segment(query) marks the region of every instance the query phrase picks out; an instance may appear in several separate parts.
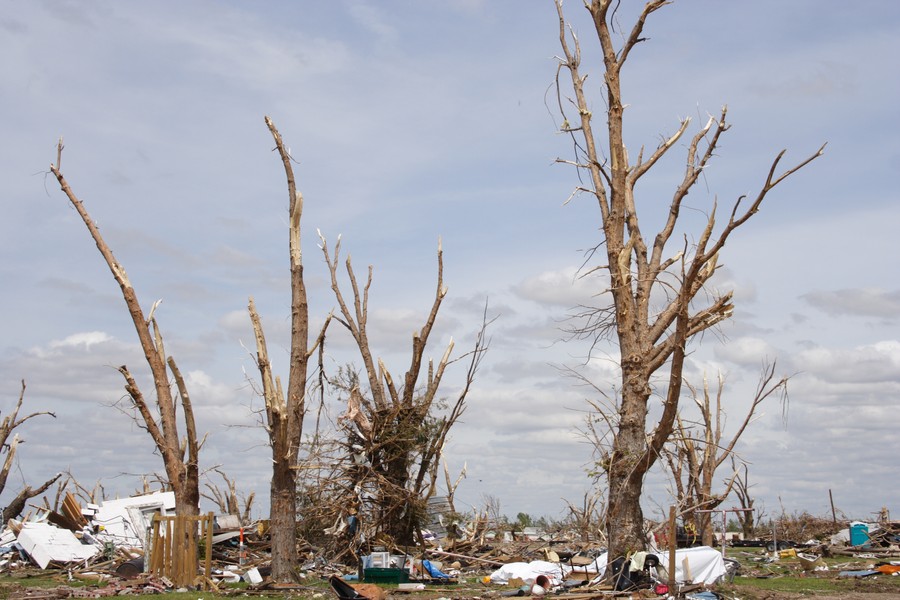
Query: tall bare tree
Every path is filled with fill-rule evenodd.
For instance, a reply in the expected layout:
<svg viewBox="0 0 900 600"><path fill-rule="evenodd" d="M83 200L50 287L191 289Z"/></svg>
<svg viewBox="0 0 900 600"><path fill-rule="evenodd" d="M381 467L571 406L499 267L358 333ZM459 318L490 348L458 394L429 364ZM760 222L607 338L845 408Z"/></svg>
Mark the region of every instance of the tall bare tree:
<svg viewBox="0 0 900 600"><path fill-rule="evenodd" d="M125 380L125 387L134 409L139 413L141 426L149 433L162 457L167 478L176 499L176 511L182 515L196 515L199 511L199 452L203 443L197 436L192 404L186 385L173 357L166 355L162 335L153 314L161 301L155 302L146 318L136 293L123 267L117 260L81 201L77 197L60 170L63 143L60 137L57 149L57 162L49 167L61 188L82 219L119 286L134 326L154 383L157 410L152 409L126 364L117 368ZM180 398L184 432L183 439L179 431L178 402ZM169 371L177 389L177 397L173 394Z"/></svg>
<svg viewBox="0 0 900 600"><path fill-rule="evenodd" d="M723 439L723 430L726 420L726 413L723 400L724 378L720 373L713 407L708 379L704 375L702 391L685 382L699 411L699 421L693 424L678 416L672 438L664 451L666 461L674 479L677 499L683 520L692 524L704 545L713 545L713 534L711 516L707 511L716 509L727 498L738 483L739 470L735 469L726 479L724 487L714 492L716 472L726 460L735 458L734 448L764 401L773 395L780 394L783 406L786 399L788 378L775 376L775 362L764 366L753 398L742 422L729 440Z"/></svg>
<svg viewBox="0 0 900 600"><path fill-rule="evenodd" d="M597 344L611 337L618 344L621 379L612 445L600 465L608 480L609 494L606 524L611 558L645 547L641 498L645 475L658 458L673 428L682 389L682 371L690 339L729 317L733 311L732 295L705 288L716 271L719 255L730 235L755 215L769 192L789 176L822 154L824 147L792 167L778 171L785 152L778 152L754 198L738 197L724 223L718 222L714 204L705 224L693 242L679 241L677 254L667 249L680 215L683 202L716 153L720 137L729 129L724 108L687 141L684 174L670 199L661 229L649 241L641 227L635 186L686 133L691 121L687 118L651 152L640 151L632 164L625 143L625 109L620 74L635 47L645 39L643 32L648 17L670 2L663 0L648 0L635 16L630 30L618 30L628 6L618 0L593 0L585 2L604 61L600 76L605 92L606 128L602 136L594 133L594 104L587 96L580 41L574 29L567 27L561 0L556 0L561 50L557 80L558 106L562 119L561 131L571 136L575 157L559 161L575 166L586 182L575 189L593 197L599 207L602 237L595 254L603 256L596 268L609 271L608 304L585 310L585 322L573 331ZM648 425L648 404L654 393L662 397L660 417ZM667 381L661 388L655 384L654 375L663 370ZM563 92L563 79L569 80L570 92Z"/></svg>
<svg viewBox="0 0 900 600"><path fill-rule="evenodd" d="M257 356L256 361L260 374L265 405L266 427L272 452L272 477L270 485L270 522L272 561L272 579L277 582L290 582L295 576L294 570L299 560L296 543L297 462L303 431L309 359L323 340L330 317L326 322L313 345L309 346L309 320L307 295L303 272L301 241L302 194L297 188L290 155L273 121L267 116L265 122L275 142L287 179L288 194L290 279L291 291L291 331L289 376L286 394L279 378L273 374L261 321L251 297L248 307L256 338Z"/></svg>

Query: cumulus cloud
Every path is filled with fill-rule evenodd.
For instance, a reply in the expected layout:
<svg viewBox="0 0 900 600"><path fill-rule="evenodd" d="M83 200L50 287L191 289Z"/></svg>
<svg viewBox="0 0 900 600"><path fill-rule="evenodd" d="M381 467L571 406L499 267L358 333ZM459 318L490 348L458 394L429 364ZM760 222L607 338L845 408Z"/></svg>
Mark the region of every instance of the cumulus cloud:
<svg viewBox="0 0 900 600"><path fill-rule="evenodd" d="M799 369L826 382L863 383L900 382L900 341L888 340L849 349L838 349L822 347L814 347L802 350L793 358Z"/></svg>
<svg viewBox="0 0 900 600"><path fill-rule="evenodd" d="M562 270L552 271L546 271L529 278L513 287L515 292L519 297L541 304L568 308L581 305L590 305L596 294L606 289L605 277L599 276L597 272L590 274L585 274L575 267L568 267Z"/></svg>
<svg viewBox="0 0 900 600"><path fill-rule="evenodd" d="M854 316L875 317L894 319L900 317L900 290L891 291L878 288L858 288L827 291L816 291L805 294L800 297L810 305L830 315L839 316Z"/></svg>
<svg viewBox="0 0 900 600"><path fill-rule="evenodd" d="M728 291L732 292L734 301L738 305L754 303L758 297L758 291L754 283L739 277L733 270L726 266L722 266L716 271L708 285L718 293Z"/></svg>
<svg viewBox="0 0 900 600"><path fill-rule="evenodd" d="M62 340L54 340L49 343L50 348L56 349L77 346L84 346L88 351L94 345L111 341L112 339L106 332L93 331L91 332L78 333L68 336Z"/></svg>
<svg viewBox="0 0 900 600"><path fill-rule="evenodd" d="M730 341L726 344L715 347L715 356L719 359L744 367L757 367L762 363L776 359L779 353L769 342L762 338L745 336Z"/></svg>

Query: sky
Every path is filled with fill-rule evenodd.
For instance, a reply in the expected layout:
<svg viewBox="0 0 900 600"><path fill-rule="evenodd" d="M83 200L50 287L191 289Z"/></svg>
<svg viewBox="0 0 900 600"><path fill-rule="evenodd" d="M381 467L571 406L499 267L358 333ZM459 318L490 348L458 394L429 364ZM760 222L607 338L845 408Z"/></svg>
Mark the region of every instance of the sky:
<svg viewBox="0 0 900 600"><path fill-rule="evenodd" d="M163 471L148 436L124 410L120 364L146 378L145 363L118 287L80 219L47 171L63 135L62 171L124 266L146 311L154 301L168 351L186 375L200 430L209 435L201 453L201 469L221 468L243 493L257 493L254 517L267 516L269 451L259 423L248 299L252 296L263 319L276 371L286 379L290 305L286 185L264 118L270 115L289 146L304 199L303 252L314 328L335 306L316 231L350 255L358 275L373 265L369 323L374 351L395 374L406 370L413 331L420 326L435 294L437 246L442 244L447 295L427 355L438 360L452 336L458 356L471 346L487 302L492 343L444 454L451 473L467 472L455 495L460 511L499 501L502 513L560 518L595 490L590 476L592 448L581 433L589 405L616 389L615 348L565 339L570 310L603 290L597 279L579 277L588 250L601 242L599 208L585 195L568 200L579 180L572 168L555 161L572 158L571 142L559 129L553 85L560 52L556 11L550 0L255 2L1 1L0 82L5 109L0 114L0 278L4 337L0 343L0 411L7 416L27 383L22 414L50 410L17 429L24 441L0 505L26 484L34 486L65 470L87 489L99 484L110 498L135 492L143 474ZM895 182L900 168L900 85L893 60L900 49L900 4L886 0L858 4L768 0L753 3L675 2L652 15L623 73L626 139L632 159L692 117L687 136L727 104L730 124L713 162L688 198L687 232L718 202L722 215L740 195L755 193L776 154L786 148L784 165L798 163L827 142L825 154L770 193L760 212L728 241L715 285L735 292L734 318L692 345L684 376L693 383L724 376L728 436L743 418L763 365L775 360L778 375L790 376L788 400L767 402L737 446L762 514L831 514L830 494L840 518L869 519L884 506L900 519L897 424L900 413L900 299L896 245L900 211ZM644 231L658 227L684 164L684 142L637 189ZM564 5L582 44L597 127L603 124L598 49L581 2ZM646 479L645 514L659 517L671 502L668 474L656 468ZM335 332L328 345L326 368L331 373L354 357L347 339ZM464 371L458 362L446 379L445 396L458 394ZM222 484L214 472L203 483Z"/></svg>

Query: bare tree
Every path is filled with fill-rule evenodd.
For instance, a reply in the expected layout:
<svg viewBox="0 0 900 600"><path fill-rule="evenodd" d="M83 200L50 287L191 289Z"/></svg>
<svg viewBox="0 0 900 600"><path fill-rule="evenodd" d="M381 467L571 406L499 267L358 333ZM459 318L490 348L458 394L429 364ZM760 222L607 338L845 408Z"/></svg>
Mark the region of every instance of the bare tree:
<svg viewBox="0 0 900 600"><path fill-rule="evenodd" d="M273 375L262 325L252 297L249 301L248 308L255 334L257 353L256 363L260 373L265 408L266 428L272 453L272 477L270 485L270 523L272 559L272 579L277 582L291 582L299 559L296 544L296 520L297 484L296 469L303 431L303 420L306 410L307 377L309 359L323 341L329 318L312 346L309 345L309 320L307 294L303 273L301 242L302 195L297 189L290 155L273 121L267 116L265 122L274 140L286 175L288 191L290 281L291 289L291 331L289 375L287 389L283 389L280 378Z"/></svg>
<svg viewBox="0 0 900 600"><path fill-rule="evenodd" d="M462 481L467 475L467 463L465 463L455 481L452 480L450 474L449 467L446 460L443 461L443 469L445 481L445 485L447 490L447 500L449 507L451 513L457 513L455 505L455 493Z"/></svg>
<svg viewBox="0 0 900 600"><path fill-rule="evenodd" d="M54 484L63 474L58 472L55 476L45 482L37 488L33 488L27 485L15 496L3 510L0 516L4 523L22 513L28 501L29 500L42 494Z"/></svg>
<svg viewBox="0 0 900 600"><path fill-rule="evenodd" d="M47 411L36 412L19 418L19 411L23 405L26 383L22 379L20 394L16 405L11 412L0 421L0 453L6 452L7 456L0 471L0 494L4 491L9 473L13 465L18 446L21 441L18 435L13 432L27 421L37 416L46 415L56 418L55 413ZM13 435L13 440L9 441L9 435Z"/></svg>
<svg viewBox="0 0 900 600"><path fill-rule="evenodd" d="M149 433L162 457L169 485L174 492L177 512L182 515L197 515L199 510L199 452L203 443L197 437L192 404L183 378L173 358L166 355L161 334L154 315L160 301L154 303L146 318L136 293L123 267L117 260L81 201L76 196L60 170L63 143L60 137L57 149L57 163L50 165L50 170L56 178L61 188L85 224L120 288L153 379L156 397L156 412L152 409L127 366L123 365L117 368L126 381L125 388L131 401L132 408L140 414L140 421L136 420ZM184 437L179 433L178 405L169 380L169 370L177 388L183 417Z"/></svg>
<svg viewBox="0 0 900 600"><path fill-rule="evenodd" d="M313 500L328 496L329 492L346 493L357 487L354 483L346 484L332 466L324 489L299 482L298 475L310 361L317 349L321 349L331 316L327 318L317 338L310 346L307 293L304 280L301 247L302 194L297 190L291 157L271 119L266 116L266 123L274 139L286 174L289 199L289 244L292 300L290 373L286 393L272 371L263 329L252 298L248 307L256 338L257 358L266 410L266 426L273 455L273 474L271 486L272 578L276 581L291 580L297 561L295 511ZM336 283L336 263L331 262L323 239L323 251L332 273L333 288L344 318L339 320L354 334L371 382L379 383L383 375L390 394L390 406L384 389L378 387L376 404L382 412L373 416L374 426L379 433L372 457L382 468L378 471L394 492L390 497L396 500L383 522L400 523L409 530L410 519L421 506L420 502L412 502L405 485L410 477L410 459L414 456L405 446L419 439L409 427L430 427L427 443L416 446L418 471L414 476L414 490L420 494L426 482L433 487L440 453L450 426L462 412L466 395L485 347L484 337L479 337L463 392L443 419L428 421L441 378L448 363L452 346L448 348L436 370L430 364L425 391L417 396L416 387L426 342L446 290L442 285L440 255L438 294L422 332L414 337L413 361L400 392L395 387L389 373L379 361L380 371L375 370L366 332L368 284L362 297L348 262L348 268L354 289L355 313L348 308ZM312 458L333 458L336 446L316 441L309 446L304 466L313 477L319 477L326 469L317 467ZM349 394L349 406L357 408L366 402L357 386L346 390ZM326 528L334 533L341 530L339 515L333 526ZM328 516L317 510L315 521L323 524ZM298 483L302 491L298 498Z"/></svg>
<svg viewBox="0 0 900 600"><path fill-rule="evenodd" d="M621 381L612 446L599 465L608 480L607 532L611 559L645 546L640 502L645 474L657 460L673 428L681 395L682 371L690 339L732 315L732 293L709 290L706 285L717 270L719 254L732 233L756 214L768 193L789 176L822 154L824 146L796 165L778 172L784 151L777 154L754 198L737 198L725 223L717 222L715 204L699 236L690 245L686 238L671 257L667 246L676 229L683 202L716 153L720 137L728 130L725 107L708 121L687 143L684 173L670 201L663 225L649 243L640 225L635 186L685 134L691 121L687 118L649 154L641 149L631 164L625 143L624 108L620 74L636 45L645 40L643 32L648 17L670 2L666 0L650 0L641 7L630 30L617 30L627 6L617 0L593 0L586 2L603 58L601 80L606 93L605 142L594 134L594 104L587 96L580 43L575 31L567 27L561 0L556 0L562 53L557 76L558 106L562 119L561 131L571 136L575 158L558 161L574 166L587 180L574 191L592 196L598 204L603 238L591 256L604 254L595 269L609 271L608 305L586 308L584 324L572 332L592 341L592 348L612 337L618 344ZM648 403L655 392L662 398L662 412L648 430ZM667 366L666 384L658 389L653 376ZM565 72L571 84L571 95L562 92Z"/></svg>
<svg viewBox="0 0 900 600"><path fill-rule="evenodd" d="M366 394L358 382L347 387L349 412L340 419L348 434L348 448L359 447L354 453L365 458L350 464L348 488L356 493L371 486L376 506L372 521L391 542L400 545L411 544L424 519L427 499L433 494L438 480L439 460L449 432L465 410L466 400L480 363L489 345L486 333L489 323L486 307L473 349L456 359L451 360L454 343L452 338L437 364L425 359L425 351L447 289L443 281L443 256L440 242L437 251L437 282L435 295L424 323L413 333L410 364L399 386L387 366L372 351L367 327L369 292L373 278L373 267L369 267L366 283L361 287L348 256L345 266L352 292L350 302L345 299L338 280L340 240L335 244L332 259L326 240L320 233L322 250L331 275L331 286L339 307L340 316L334 317L351 333L359 353L368 389ZM440 400L438 394L448 365L464 358L468 359L465 379L461 390L443 413L438 415ZM420 383L421 373L427 362L425 381Z"/></svg>
<svg viewBox="0 0 900 600"><path fill-rule="evenodd" d="M745 510L737 513L738 522L739 522L744 539L754 538L756 523L762 519L764 515L755 504L755 498L751 495L747 463L737 464L737 458L732 454L731 461L732 470L736 473L734 481L734 492L738 499L740 507Z"/></svg>
<svg viewBox="0 0 900 600"><path fill-rule="evenodd" d="M13 410L0 421L0 454L6 451L6 457L0 470L0 494L5 490L9 474L14 464L19 444L23 441L15 431L25 422L37 416L46 415L56 418L55 412L43 411L33 413L20 417L19 412L23 404L26 384L22 379L19 398ZM10 519L19 515L24 509L28 500L41 494L60 478L63 473L59 473L37 488L25 485L7 505L2 512L2 523L6 523ZM13 439L9 440L11 434Z"/></svg>
<svg viewBox="0 0 900 600"><path fill-rule="evenodd" d="M604 535L603 530L604 516L602 499L597 492L584 492L580 507L567 500L568 519L582 542L589 542L597 536L602 539Z"/></svg>
<svg viewBox="0 0 900 600"><path fill-rule="evenodd" d="M247 495L239 495L237 489L236 482L228 477L220 468L212 469L223 479L223 488L209 481L204 484L209 493L201 493L202 497L215 503L221 514L225 514L237 516L243 525L248 525L250 521L250 516L256 493L251 493Z"/></svg>
<svg viewBox="0 0 900 600"><path fill-rule="evenodd" d="M483 494L481 499L482 506L479 512L486 523L486 529L498 531L506 524L506 517L502 514L501 503L498 497L488 494Z"/></svg>
<svg viewBox="0 0 900 600"><path fill-rule="evenodd" d="M74 489L73 496L75 499L87 504L100 504L106 500L106 493L99 479L95 484L93 488L89 489L80 483L69 470L64 473L67 476L57 486L55 506L59 506L65 494L67 493L70 486Z"/></svg>
<svg viewBox="0 0 900 600"><path fill-rule="evenodd" d="M700 413L699 423L691 424L678 416L671 441L664 450L665 458L675 482L677 499L684 522L692 524L704 545L713 545L713 534L711 516L707 511L716 509L731 493L737 482L739 472L736 468L725 481L724 488L714 493L715 477L720 466L728 459L735 460L734 448L755 415L759 406L772 395L780 394L783 406L786 400L788 377L775 378L775 362L763 367L754 397L742 422L728 442L723 439L723 428L727 419L723 402L724 378L720 373L713 408L708 378L704 376L702 391L685 382Z"/></svg>

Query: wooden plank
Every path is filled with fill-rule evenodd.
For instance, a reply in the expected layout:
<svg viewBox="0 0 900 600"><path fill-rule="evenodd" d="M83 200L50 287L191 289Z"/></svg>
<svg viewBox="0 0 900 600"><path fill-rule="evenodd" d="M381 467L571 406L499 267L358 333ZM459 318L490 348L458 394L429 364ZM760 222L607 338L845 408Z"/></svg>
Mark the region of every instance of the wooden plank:
<svg viewBox="0 0 900 600"><path fill-rule="evenodd" d="M78 526L83 527L88 525L88 521L84 516L80 505L75 497L71 492L67 492L64 497L61 508L62 513Z"/></svg>
<svg viewBox="0 0 900 600"><path fill-rule="evenodd" d="M213 532L214 516L213 512L209 512L207 516L206 525L205 563L204 574L206 581L211 581L211 560L213 548L212 540L213 538Z"/></svg>
<svg viewBox="0 0 900 600"><path fill-rule="evenodd" d="M212 568L211 561L212 533L214 518L213 512L206 515L174 516L154 515L150 558L151 570L154 574L172 581L174 585L180 587L196 585L210 579ZM200 568L198 535L204 535L209 551L205 557L204 576L197 574Z"/></svg>

